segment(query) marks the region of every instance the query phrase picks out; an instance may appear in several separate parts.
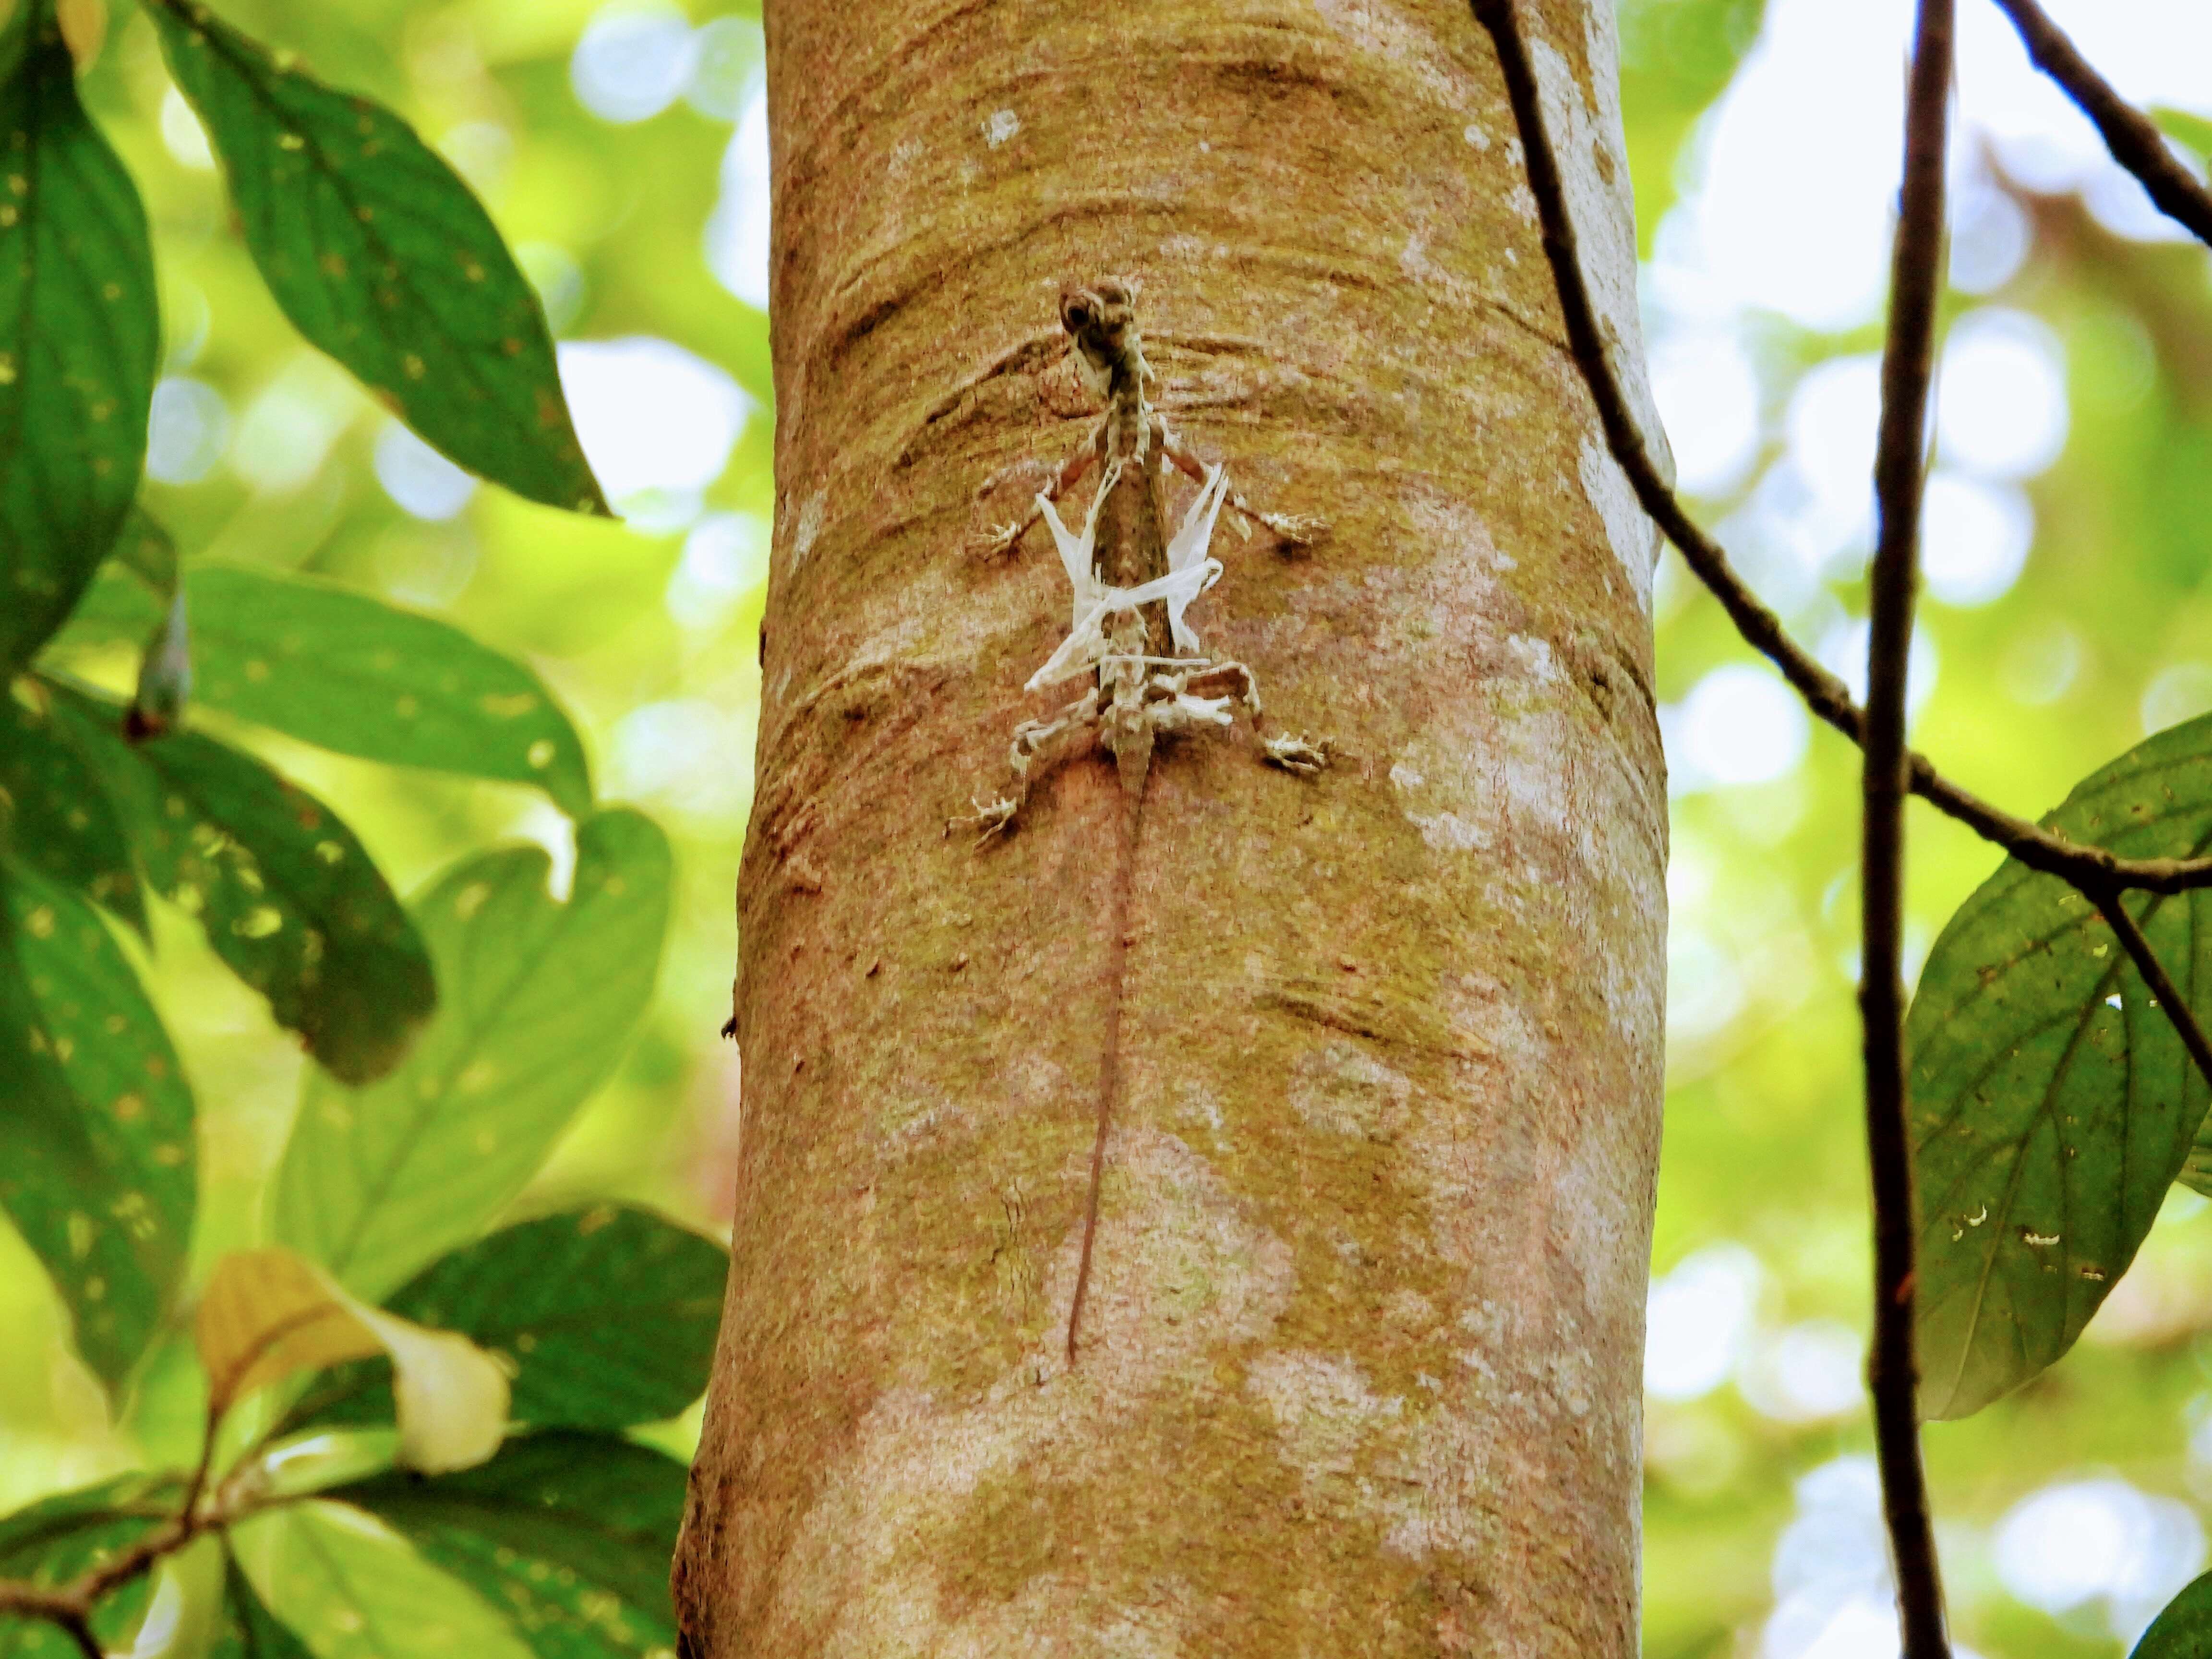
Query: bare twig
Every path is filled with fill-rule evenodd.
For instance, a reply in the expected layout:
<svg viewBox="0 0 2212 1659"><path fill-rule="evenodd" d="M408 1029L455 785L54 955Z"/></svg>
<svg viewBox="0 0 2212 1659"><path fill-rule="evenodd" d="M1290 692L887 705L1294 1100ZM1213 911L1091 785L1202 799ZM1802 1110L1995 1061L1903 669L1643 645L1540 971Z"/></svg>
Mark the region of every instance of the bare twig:
<svg viewBox="0 0 2212 1659"><path fill-rule="evenodd" d="M1903 177L1882 371L1882 410L1875 474L1879 531L1869 582L1869 645L1863 768L1861 1012L1873 1216L1875 1309L1868 1373L1905 1659L1948 1659L1950 1653L1919 1438L1914 1291L1917 1233L1904 1025L1906 996L1902 975L1905 805L1910 778L1905 738L1908 676L1926 459L1926 431L1944 252L1945 156L1954 57L1954 0L1918 0L1905 118Z"/></svg>
<svg viewBox="0 0 2212 1659"><path fill-rule="evenodd" d="M1610 448L1644 509L1723 607L1747 643L1768 659L1822 720L1856 744L1863 739L1864 715L1843 683L1808 653L1735 571L1723 549L1691 518L1653 461L1631 412L1590 301L1555 158L1545 132L1534 72L1514 21L1511 0L1472 0L1474 14L1495 41L1522 143L1571 347L1591 392ZM1938 772L1927 757L1912 752L1907 756L1911 791L2034 870L2057 877L2085 890L2112 885L2170 894L2212 885L2212 860L2126 860L2102 848L2080 846L1988 803Z"/></svg>
<svg viewBox="0 0 2212 1659"><path fill-rule="evenodd" d="M58 1622L77 1611L73 1600L65 1590L52 1589L21 1581L0 1579L0 1614L47 1620Z"/></svg>
<svg viewBox="0 0 2212 1659"><path fill-rule="evenodd" d="M2065 33L2032 0L1995 0L2012 21L2033 62L2068 94L2098 129L2114 160L2137 179L2159 209L2207 244L2212 244L2212 193L2197 181L2173 153L2154 123L2129 104L2082 55Z"/></svg>

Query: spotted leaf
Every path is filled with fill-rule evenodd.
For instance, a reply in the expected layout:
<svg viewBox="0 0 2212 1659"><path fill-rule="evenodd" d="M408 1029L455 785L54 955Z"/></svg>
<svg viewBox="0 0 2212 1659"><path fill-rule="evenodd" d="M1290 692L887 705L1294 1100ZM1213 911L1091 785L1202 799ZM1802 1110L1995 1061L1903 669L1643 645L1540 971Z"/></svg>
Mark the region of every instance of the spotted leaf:
<svg viewBox="0 0 2212 1659"><path fill-rule="evenodd" d="M47 0L24 0L0 26L0 680L16 673L65 617L115 540L139 483L157 356L159 325L146 215L130 178L77 101L73 64Z"/></svg>
<svg viewBox="0 0 2212 1659"><path fill-rule="evenodd" d="M282 308L308 340L347 367L423 437L460 465L537 501L603 514L607 507L573 429L541 307L486 211L458 176L398 116L370 100L335 90L186 0L162 0L149 8L178 86L199 113L223 165L247 246Z"/></svg>

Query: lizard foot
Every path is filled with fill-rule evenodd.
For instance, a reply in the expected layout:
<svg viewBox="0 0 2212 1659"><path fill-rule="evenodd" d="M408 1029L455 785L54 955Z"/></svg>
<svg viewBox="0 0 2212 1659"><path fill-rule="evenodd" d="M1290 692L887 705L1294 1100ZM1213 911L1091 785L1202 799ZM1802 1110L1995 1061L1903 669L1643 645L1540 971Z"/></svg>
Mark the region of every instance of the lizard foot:
<svg viewBox="0 0 2212 1659"><path fill-rule="evenodd" d="M974 556L986 562L1008 556L1019 540L1026 526L1019 522L988 526L969 538L968 546Z"/></svg>
<svg viewBox="0 0 2212 1659"><path fill-rule="evenodd" d="M1261 513L1255 515L1285 546L1297 549L1308 548L1328 533L1330 527L1328 519L1308 515Z"/></svg>
<svg viewBox="0 0 2212 1659"><path fill-rule="evenodd" d="M987 802L978 800L975 804L978 810L973 816L947 821L947 834L956 829L976 832L974 844L979 848L988 846L995 838L1010 834L1020 806L1019 801L1012 798L1000 797Z"/></svg>
<svg viewBox="0 0 2212 1659"><path fill-rule="evenodd" d="M1279 736L1261 738L1261 757L1264 762L1300 776L1310 776L1326 769L1329 761L1328 744L1315 745L1300 738Z"/></svg>

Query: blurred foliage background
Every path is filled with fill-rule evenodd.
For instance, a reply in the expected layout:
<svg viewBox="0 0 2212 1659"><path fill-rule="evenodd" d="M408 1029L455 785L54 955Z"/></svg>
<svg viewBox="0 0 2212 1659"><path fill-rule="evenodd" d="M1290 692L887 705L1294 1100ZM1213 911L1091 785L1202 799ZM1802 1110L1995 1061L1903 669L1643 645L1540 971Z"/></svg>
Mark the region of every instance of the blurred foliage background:
<svg viewBox="0 0 2212 1659"><path fill-rule="evenodd" d="M658 1000L642 1036L516 1213L607 1195L644 1200L712 1231L724 1220L738 1087L738 1057L718 1039L735 948L731 890L750 791L757 647L773 496L766 320L767 156L759 23L743 9L583 0L229 0L231 21L407 113L487 201L546 302L586 449L626 523L563 515L475 485L410 437L283 322L233 234L203 132L168 81L145 18L117 8L84 94L144 190L155 228L167 342L144 498L192 561L211 558L329 575L440 613L537 665L583 727L605 796L644 805L676 838L680 891ZM1885 1659L1895 1651L1860 1373L1869 1270L1853 1005L1856 757L1808 720L1669 556L1658 592L1659 669L1674 811L1669 1082L1647 1376L1647 1651L1661 1658ZM1972 788L2030 814L2149 731L2211 708L2212 264L2161 222L1978 0L1965 0L1952 275L1914 740ZM1839 672L1857 672L1888 205L1894 182L1906 0L1621 0L1624 106L1638 198L1649 349L1685 487L1759 590ZM2078 1351L2025 1391L1927 1438L1958 1634L1983 1659L2114 1655L2204 1562L2212 1480L2212 1205L2180 1192ZM256 1237L258 1197L298 1097L301 1055L179 917L157 908L149 975L199 1094L204 1129L200 1261ZM61 1344L59 1316L34 1260L0 1231L0 1510L139 1462L188 1461L196 1425L155 1373L123 1423ZM344 814L403 891L488 840L521 836L572 859L567 820L521 790L398 772L239 732ZM2052 11L2184 147L2212 142L2212 11L2197 0L2085 0ZM1910 880L1918 951L1997 860L1965 833L1916 805ZM121 650L80 666L125 692L135 665Z"/></svg>

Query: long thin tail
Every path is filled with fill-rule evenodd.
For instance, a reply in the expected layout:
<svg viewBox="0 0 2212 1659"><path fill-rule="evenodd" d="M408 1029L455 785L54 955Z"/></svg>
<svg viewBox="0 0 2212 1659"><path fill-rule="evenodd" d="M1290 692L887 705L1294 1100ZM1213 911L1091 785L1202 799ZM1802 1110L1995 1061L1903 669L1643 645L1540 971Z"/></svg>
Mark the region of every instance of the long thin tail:
<svg viewBox="0 0 2212 1659"><path fill-rule="evenodd" d="M1077 1363L1079 1328L1090 1281L1099 1213L1102 1182L1112 1113L1119 1092L1121 1032L1137 849L1140 835L1145 790L1126 796L1120 848L1114 882L1103 982L1106 1000L1104 1034L1098 1085L1096 1133L1091 1162L1084 1230L1066 1338L1066 1358L1071 1369Z"/></svg>

